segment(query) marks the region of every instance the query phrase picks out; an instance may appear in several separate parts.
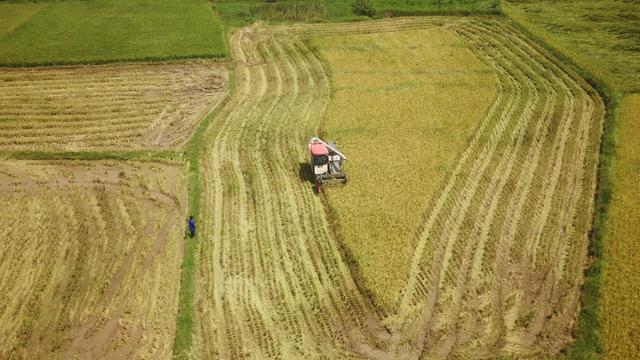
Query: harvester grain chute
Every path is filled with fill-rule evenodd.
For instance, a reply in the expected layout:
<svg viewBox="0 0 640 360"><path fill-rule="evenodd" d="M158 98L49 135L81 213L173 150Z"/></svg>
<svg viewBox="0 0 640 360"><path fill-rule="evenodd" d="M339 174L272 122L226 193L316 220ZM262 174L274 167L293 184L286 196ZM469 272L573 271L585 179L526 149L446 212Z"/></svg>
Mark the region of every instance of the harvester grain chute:
<svg viewBox="0 0 640 360"><path fill-rule="evenodd" d="M315 179L318 193L320 192L322 185L326 184L347 183L347 177L343 170L343 162L347 159L345 155L339 151L334 142L325 142L319 138L314 137L309 140L310 164Z"/></svg>

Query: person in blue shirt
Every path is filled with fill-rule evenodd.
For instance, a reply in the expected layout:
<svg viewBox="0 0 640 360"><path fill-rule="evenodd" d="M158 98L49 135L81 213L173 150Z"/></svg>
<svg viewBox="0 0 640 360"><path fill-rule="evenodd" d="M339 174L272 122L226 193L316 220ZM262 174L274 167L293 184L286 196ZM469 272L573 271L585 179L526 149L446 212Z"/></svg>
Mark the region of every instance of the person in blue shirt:
<svg viewBox="0 0 640 360"><path fill-rule="evenodd" d="M196 222L192 215L191 217L190 215L188 223L189 227L190 237L194 237L196 233Z"/></svg>

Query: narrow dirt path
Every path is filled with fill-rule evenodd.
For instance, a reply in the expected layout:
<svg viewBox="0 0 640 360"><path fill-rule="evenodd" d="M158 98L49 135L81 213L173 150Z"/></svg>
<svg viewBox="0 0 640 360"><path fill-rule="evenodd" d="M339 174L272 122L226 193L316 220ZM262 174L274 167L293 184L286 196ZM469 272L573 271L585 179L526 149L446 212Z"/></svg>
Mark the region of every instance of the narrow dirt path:
<svg viewBox="0 0 640 360"><path fill-rule="evenodd" d="M349 24L324 24L243 28L230 38L231 52L236 64L237 90L204 136L210 147L202 156L203 239L200 245L197 308L198 317L195 353L204 358L389 358L411 358L480 357L499 354L531 355L556 353L568 342L575 318L591 216L603 105L590 86L564 71L555 61L521 35L498 20L441 17L386 20ZM356 284L321 202L304 177L306 138L315 133L329 99L329 81L321 61L306 46L303 37L418 29L441 25L464 40L476 55L492 67L501 82L498 96L430 210L425 208L424 221L416 231L415 254L404 290L399 294L397 313L380 314Z"/></svg>

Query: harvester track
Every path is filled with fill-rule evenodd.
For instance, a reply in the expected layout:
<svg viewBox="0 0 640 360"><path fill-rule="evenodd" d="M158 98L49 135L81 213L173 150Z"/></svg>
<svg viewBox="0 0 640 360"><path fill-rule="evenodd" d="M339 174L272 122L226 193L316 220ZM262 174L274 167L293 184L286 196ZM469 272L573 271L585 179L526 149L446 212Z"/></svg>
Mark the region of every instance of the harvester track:
<svg viewBox="0 0 640 360"><path fill-rule="evenodd" d="M230 38L231 52L236 63L237 89L204 136L210 147L200 154L203 174L203 240L200 244L197 310L199 316L195 351L199 357L239 358L250 357L284 358L297 357L367 357L437 358L449 356L479 357L494 354L536 355L557 353L570 339L570 331L575 320L591 216L603 106L594 91L580 79L566 72L553 58L503 22L494 19L414 18L351 24L322 24L286 27L255 26L239 30ZM415 255L395 314L381 314L357 286L320 199L313 193L304 175L304 142L317 128L329 99L330 83L322 63L306 45L302 37L416 29L440 25L462 38L478 57L494 68L500 84L499 94L441 192L437 195L416 232Z"/></svg>

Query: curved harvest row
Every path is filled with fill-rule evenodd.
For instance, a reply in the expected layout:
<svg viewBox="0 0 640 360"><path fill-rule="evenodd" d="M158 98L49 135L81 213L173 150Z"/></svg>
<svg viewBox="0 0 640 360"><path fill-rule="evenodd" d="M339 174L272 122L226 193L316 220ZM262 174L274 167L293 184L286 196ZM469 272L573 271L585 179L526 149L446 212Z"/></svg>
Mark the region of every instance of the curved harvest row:
<svg viewBox="0 0 640 360"><path fill-rule="evenodd" d="M603 107L599 99L587 85L569 74L525 38L498 20L417 18L373 22L362 25L323 24L291 27L253 27L240 30L231 37L231 50L237 66L237 90L204 137L210 147L202 153L204 226L200 248L197 352L199 356L229 358L258 357L382 357L437 358L452 355L476 357L498 353L522 355L557 352L568 340L575 316L589 229ZM415 255L396 313L382 315L367 299L354 281L319 196L314 195L304 173L306 138L316 131L329 97L329 81L321 63L300 37L427 27L441 25L463 38L476 54L492 67L501 81L498 97L439 195L425 211L424 221L416 232Z"/></svg>
<svg viewBox="0 0 640 360"><path fill-rule="evenodd" d="M203 188L204 242L200 244L200 297L198 301L199 325L199 351L206 357L239 358L250 355L272 357L310 356L314 354L343 355L357 344L372 346L372 334L378 329L376 312L360 294L343 259L326 219L321 201L298 176L300 164L306 161L300 148L319 121L328 98L328 81L321 64L297 38L276 36L244 28L231 37L232 53L237 62L237 92L219 116L221 121L208 131L205 139L212 147L203 154Z"/></svg>
<svg viewBox="0 0 640 360"><path fill-rule="evenodd" d="M419 336L408 340L400 335L394 344L401 352L410 351L430 358L450 355L481 357L503 352L520 355L557 352L569 341L576 316L591 219L597 162L603 115L603 103L586 83L567 73L554 60L517 32L499 21L473 21L450 29L466 39L475 52L495 69L500 79L501 88L499 97L461 158L449 181L425 216L425 221L417 233L417 245L407 284L400 300L400 319L416 318L421 320L397 326L403 334L410 327Z"/></svg>

